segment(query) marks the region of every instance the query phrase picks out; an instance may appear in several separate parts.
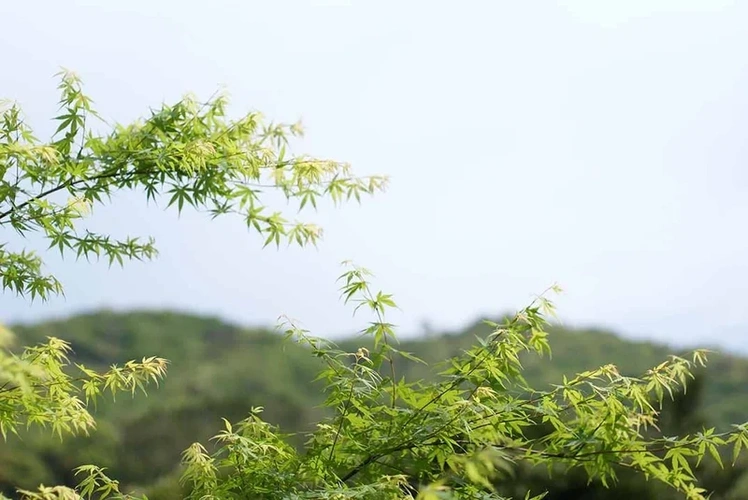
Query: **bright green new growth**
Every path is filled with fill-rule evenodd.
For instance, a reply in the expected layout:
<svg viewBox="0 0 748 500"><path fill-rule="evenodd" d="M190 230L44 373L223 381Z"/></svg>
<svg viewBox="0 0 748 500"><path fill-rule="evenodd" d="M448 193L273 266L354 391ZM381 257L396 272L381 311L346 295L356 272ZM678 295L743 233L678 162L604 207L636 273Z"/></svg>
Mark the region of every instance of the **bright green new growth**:
<svg viewBox="0 0 748 500"><path fill-rule="evenodd" d="M711 428L691 436L665 437L657 429L659 403L686 383L694 367L706 363L705 351L695 351L691 359L674 357L637 378L623 376L611 365L579 374L543 391L528 386L522 375L522 356L550 354L544 317L554 311L545 294L503 324L493 324L494 332L461 356L444 363L438 385L398 378L398 361L418 359L398 349L393 325L386 321L386 311L396 306L391 295L372 291L367 270L352 266L341 277L343 298L372 313L372 322L362 332L361 348L347 353L285 319L281 325L286 337L304 345L326 365L318 377L326 382L329 417L319 423L301 451L291 446L277 429L261 420L261 408L252 408L249 417L235 425L226 421L213 446L195 444L183 453L183 483L191 499L501 499L502 486L511 482L514 464L521 461L548 467L583 467L589 475L610 484L622 467L640 472L643 479L656 480L695 500L708 494L698 486L693 469L705 456L721 464L726 448L735 460L748 444L748 425L736 426L732 433L716 434ZM385 177L354 178L346 164L288 155L286 136L301 133L297 126L264 126L256 113L234 121L225 118L225 97L219 96L201 104L188 98L154 112L144 121L99 136L90 131L90 121L98 118L74 75L62 73L60 122L52 142L43 143L34 138L15 104L4 111L0 125L0 226L11 227L23 236L38 232L63 254L104 257L111 263L154 257L154 244L133 238L118 240L80 228L83 220L96 205L117 191L130 189L145 193L146 201L164 196L181 211L186 204L215 215L240 214L248 227L261 233L266 245L284 240L302 245L317 242L321 230L314 225L288 221L278 212L271 213L262 200L263 190L279 190L302 209L327 195L335 202L383 189ZM87 409L105 392L137 391L165 376L166 360L151 357L100 374L68 362L69 345L54 337L46 344L0 355L0 428L4 435L26 425L44 425L60 435L91 431L96 423ZM32 252L10 250L7 244L0 247L0 269L4 289L42 299L63 289L55 278L44 273L42 260ZM76 470L82 479L77 488L40 486L37 492L20 491L27 499L131 498L97 466L85 465ZM0 339L6 346L13 336L2 329ZM527 492L526 498L542 498L544 492Z"/></svg>
<svg viewBox="0 0 748 500"><path fill-rule="evenodd" d="M413 360L413 355L397 350L392 325L384 321L384 310L396 306L389 295L371 292L365 269L355 268L342 275L344 296L371 310L376 319L361 334L372 337L374 349L344 352L291 323L285 323L285 335L309 346L313 354L323 359L328 367L319 375L327 382L327 406L335 410L334 416L318 425L302 454L295 453L255 412L234 430L230 424L216 437L222 448L211 456L197 443L184 454L185 478L193 488L191 498L255 498L320 499L367 498L470 499L505 498L491 493L496 485L511 480L513 464L519 461L550 467L559 463L584 469L607 485L616 479L616 466L641 471L643 478L664 482L690 499L704 498L705 491L696 485L691 459L699 462L707 454L721 464L720 449L730 445L736 458L748 441L748 427L744 424L731 433L717 434L712 429L679 438L656 436L657 404L676 389L685 387L692 366L705 364L705 351L695 351L691 360L675 356L638 378L621 376L613 365L579 374L548 390L533 390L522 377L521 355L550 353L542 315L554 312L551 302L543 295L504 324L493 324L495 331L459 358L448 360L441 373L441 383L425 385L388 376L398 356ZM552 430L538 437L532 428L539 423L550 424Z"/></svg>
<svg viewBox="0 0 748 500"><path fill-rule="evenodd" d="M115 192L132 189L144 192L146 200L155 200L161 195L168 195L168 206L175 205L180 211L187 205L207 211L214 217L224 214L240 214L248 227L261 233L267 245L285 240L299 244L316 243L322 232L315 224L288 221L279 211L271 212L262 200L263 190L279 190L302 209L309 204L316 206L319 196L328 196L335 202L384 189L387 179L379 176L352 178L349 165L302 156L291 156L288 152L288 138L303 133L299 125L264 124L259 114L251 113L237 120L228 120L225 114L226 96L219 95L202 104L188 97L171 106L164 105L144 120L127 126L118 125L107 135L96 135L88 128L93 120L103 121L91 107L91 100L83 94L79 80L71 73L63 72L61 82L61 114L54 119L59 123L52 142L43 143L34 137L18 106L13 104L3 112L0 124L0 226L11 227L23 236L38 231L49 241L49 247L87 257L106 257L110 263L123 264L125 259L153 258L156 253L153 241L130 237L121 240L79 229L77 225L94 207ZM0 245L0 271L5 289L42 298L63 289L54 277L43 274L41 258L27 251L13 252Z"/></svg>

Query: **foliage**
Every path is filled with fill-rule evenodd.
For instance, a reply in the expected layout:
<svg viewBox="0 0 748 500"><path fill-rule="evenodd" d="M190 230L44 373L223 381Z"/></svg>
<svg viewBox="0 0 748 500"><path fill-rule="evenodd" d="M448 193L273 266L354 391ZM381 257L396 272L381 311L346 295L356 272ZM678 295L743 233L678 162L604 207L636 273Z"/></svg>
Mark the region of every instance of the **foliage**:
<svg viewBox="0 0 748 500"><path fill-rule="evenodd" d="M625 375L636 376L655 366L673 352L688 357L688 351L670 346L626 339L612 332L595 328L587 329L575 329L556 324L548 325L548 331L552 340L553 354L551 358L525 355L522 359L524 377L533 386L539 386L560 381L566 375L593 369L606 364L613 364ZM710 353L709 369L702 370L704 389L701 402L708 410L708 423L721 431L730 429L732 423L748 418L748 407L745 402L745 381L748 376L748 363L741 357L717 351ZM401 342L403 349L416 353L430 365L458 355L473 345L475 338L491 335L492 327L481 320L460 330L432 336L429 341L405 339ZM401 364L402 373L410 379L432 379L432 370L425 364ZM498 316L493 321L500 322L508 316Z"/></svg>
<svg viewBox="0 0 748 500"><path fill-rule="evenodd" d="M519 467L511 483L497 485L503 494L509 494L515 491L521 491L521 485L530 485L550 491L545 500L567 500L606 499L613 500L635 498L657 500L678 499L682 496L655 483L641 481L633 471L620 467L616 472L619 479L613 488L606 488L599 480L587 478L581 471L572 471L562 474L559 468L555 466L554 474L549 474L544 471L527 467ZM699 403L702 395L704 376L702 372L677 391L673 400L666 399L658 419L659 430L664 436L681 435L699 432L703 427L700 416L701 408ZM711 494L713 500L729 498L737 499L746 497L746 490L739 485L741 477L746 477L744 463L732 468L729 464L724 470L714 463L702 462L698 467L692 459L691 465L700 482ZM553 430L548 426L538 425L535 433L546 434Z"/></svg>
<svg viewBox="0 0 748 500"><path fill-rule="evenodd" d="M69 71L61 73L61 114L55 118L58 126L52 142L40 143L23 119L20 108L14 104L4 111L0 123L0 225L11 228L23 236L39 232L49 243L49 247L81 257L104 257L111 263L123 264L125 259L146 259L156 256L155 242L134 237L119 239L78 228L77 223L99 203L120 190L140 190L153 202L161 195L168 195L168 206L175 205L180 212L186 205L207 211L214 217L225 214L239 214L249 228L262 234L266 245L284 240L302 245L316 242L322 233L315 224L288 221L279 211L271 212L263 201L263 190L279 190L302 209L308 204L316 206L319 196L328 196L335 202L384 189L386 178L378 176L363 178L352 177L348 164L288 154L289 138L303 133L299 125L264 124L259 114L251 113L237 120L226 119L227 96L218 94L203 104L188 96L171 106L165 105L145 119L127 126L117 125L106 135L95 135L89 127L91 120L102 120L92 107L92 101L83 93L79 79ZM0 270L4 288L35 298L62 291L62 285L52 276L43 273L41 257L29 251L12 252L4 244L0 248Z"/></svg>
<svg viewBox="0 0 748 500"><path fill-rule="evenodd" d="M164 376L166 369L166 360L154 357L144 359L139 363L130 361L123 367L112 366L106 373L98 373L80 364L75 365L80 372L80 377L72 378L65 372L70 346L65 341L51 337L47 343L25 349L21 356L5 355L0 359L1 373L4 381L0 389L0 431L6 439L9 432L16 433L22 424L48 426L61 438L64 433L88 433L96 425L86 406L95 402L107 389L113 395L122 390L134 392L138 389L145 391L145 384L151 381L157 382Z"/></svg>
<svg viewBox="0 0 748 500"><path fill-rule="evenodd" d="M585 371L545 390L531 387L523 376L522 353L550 354L544 318L554 310L545 294L503 323L491 323L492 332L444 366L436 383L407 380L396 372L399 363L420 360L398 347L393 325L386 321L386 310L396 306L391 295L371 289L367 270L353 266L341 276L343 297L374 316L362 333L369 345L346 351L286 320L284 335L304 346L324 364L318 379L324 383L329 416L323 417L298 450L280 430L261 419L260 407L236 424L224 419L224 430L214 437L216 451L196 442L184 452L182 480L189 498L324 499L502 499L497 488L522 465L581 470L607 487L616 481L620 466L660 483L690 499L705 499L706 490L698 486L692 463L710 459L722 466L722 451L730 448L735 461L748 444L748 423L727 432L717 432L712 428L678 437L663 436L657 429L659 405L686 384L694 368L706 364L706 351L696 350L689 358L673 356L638 377L623 376L613 364ZM262 234L266 245L284 240L302 245L316 242L321 233L315 225L288 222L279 211L268 215L260 197L261 187L276 188L302 208L324 194L336 201L383 188L384 178L353 179L346 164L287 156L287 135L297 133L296 126L263 126L255 113L235 121L225 119L225 98L218 96L202 104L189 97L155 112L143 122L117 127L107 135L95 135L87 124L98 117L73 74L62 73L60 123L51 143L38 142L14 105L5 111L0 126L0 223L25 236L37 232L64 255L105 257L111 264L155 256L154 242L128 237L122 240L80 229L80 220L112 193L127 189L141 190L149 201L166 194L180 212L187 204L215 215L240 214L249 228ZM104 391L135 390L164 375L165 360L150 357L100 374L79 364L79 378L66 374L68 344L52 337L47 344L4 354L1 375L5 382L0 398L3 429L15 432L20 423L49 425L59 435L89 430L94 424L86 405ZM3 288L35 299L63 291L61 283L43 272L41 258L26 250L11 252L5 245L0 256ZM41 485L37 491L18 491L25 499L129 498L101 467L85 464L75 469L81 480L76 487ZM543 491L526 491L525 498L543 498Z"/></svg>
<svg viewBox="0 0 748 500"><path fill-rule="evenodd" d="M152 500L180 498L177 467L181 452L197 439L213 452L216 441L209 441L224 417L233 423L241 420L252 406L263 406L262 419L292 434L289 441L300 449L312 424L331 411L319 407L324 400L322 381L312 382L322 365L307 349L295 344L282 345L283 339L271 330L239 328L216 319L168 312L140 312L118 313L103 311L28 326L14 325L18 345L35 344L50 336L67 339L76 348L70 359L98 370L145 353L158 353L169 360L169 376L151 397L101 402L96 410L97 430L89 437L58 439L41 432L23 432L23 441L10 435L8 443L0 443L0 487L12 492L12 485L31 488L40 483L74 486L78 481L68 472L81 463L104 465L126 490L145 491ZM526 353L520 356L526 381L534 388L562 381L563 373L579 373L612 361L624 375L634 376L657 364L670 351L664 346L625 340L603 331L576 331L553 326L548 329L553 347L552 359ZM748 361L716 353L710 356L709 369L696 371L703 386L689 384L686 399L701 412L704 419L670 409L669 397L658 423L664 435L681 435L701 430L701 425L714 425L719 431L731 429L728 422L748 419L744 381L748 373ZM633 471L619 470L619 482L609 490L597 482L588 485L584 471L562 474L560 468L549 478L543 469L517 466L511 484L515 488L504 495L522 497L527 489L551 491L548 498L592 498L631 498L624 493L633 487L640 498L670 498L652 483L644 483ZM458 355L473 344L476 338L490 335L493 327L481 322L458 331L421 339L402 340L398 348L416 354L429 366L403 359L397 362L397 374L410 380L438 381L433 365ZM725 468L693 469L715 500L725 497L734 476L746 472L743 462L731 469L728 455ZM343 338L337 345L349 353L361 347L373 348L372 338Z"/></svg>
<svg viewBox="0 0 748 500"><path fill-rule="evenodd" d="M270 214L263 191L277 190L301 209L325 195L335 202L384 189L387 179L381 176L353 177L348 164L289 154L289 138L302 134L300 125L265 124L257 112L235 120L226 118L227 96L217 94L203 104L188 96L173 105L164 105L145 119L126 126L116 124L107 134L95 134L91 121L106 122L96 113L77 76L64 70L60 75L60 114L54 119L58 125L50 142L38 141L15 102L3 109L0 119L0 225L25 238L37 233L63 255L103 258L123 266L125 259L147 259L156 256L155 242L134 237L116 238L83 228L83 219L115 192L126 190L141 191L149 202L167 195L167 206L174 206L181 212L186 205L209 212L213 217L228 214L239 215L250 229L262 234L266 246L284 241L301 245L316 244L322 232L315 224L288 221L279 210ZM50 425L55 432L88 432L95 424L86 407L104 390L141 389L147 380L163 376L166 362L160 358L150 358L99 374L79 364L81 376L73 378L65 372L69 345L53 337L45 344L24 350L22 354L5 352L0 359L0 430L15 432L21 423ZM7 242L0 244L0 270L2 289L35 299L63 292L62 283L44 271L42 258L30 249L12 250ZM72 493L61 489L41 489L41 496L66 496ZM9 335L3 329L0 339L7 342ZM99 473L86 469L89 478ZM86 482L81 491L90 492Z"/></svg>
<svg viewBox="0 0 748 500"><path fill-rule="evenodd" d="M394 305L391 295L371 292L364 269L354 268L343 275L345 300L354 299L374 313L375 319L362 333L373 338L374 350L363 348L348 353L290 323L285 334L310 347L328 366L319 376L328 384L326 405L336 412L309 434L305 450L300 454L282 445L283 440L254 413L235 430L227 422L225 431L216 437L222 447L211 456L198 444L186 452L184 479L192 484L192 498L229 498L248 493L251 498L500 498L493 487L510 477L516 463L580 468L607 486L617 479L617 466L637 471L643 478L657 480L691 499L704 498L705 490L698 486L689 458L695 457L698 464L706 454L721 465L720 449L730 446L736 459L748 439L748 428L745 424L726 434L709 429L679 438L657 435L658 405L689 380L693 367L705 365L706 353L697 349L690 359L674 356L637 378L621 375L612 364L581 373L548 390L533 390L522 377L521 352L550 353L542 310L552 312L552 304L543 296L502 324L493 324L494 331L462 356L450 360L437 385L398 380L394 373L395 359L414 359L412 355L396 348L392 325L384 320L384 311ZM548 424L552 430L539 436L527 431L539 423Z"/></svg>
<svg viewBox="0 0 748 500"><path fill-rule="evenodd" d="M101 312L32 326L14 325L18 345L35 344L50 336L67 339L75 348L70 360L98 370L136 357L141 353L158 353L169 360L169 376L151 396L101 401L96 410L97 431L90 436L70 437L61 442L47 433L32 429L21 437L10 436L7 443L0 442L0 491L14 492L13 485L27 488L40 484L77 484L68 471L82 463L94 463L106 467L127 488L151 485L178 466L180 453L196 439L206 440L212 436L223 417L234 421L243 417L252 405L265 405L264 417L292 431L304 430L320 417L320 384L310 384L320 364L302 349L289 346L283 349L278 335L269 330L241 329L215 319L169 313L147 312L127 314Z"/></svg>

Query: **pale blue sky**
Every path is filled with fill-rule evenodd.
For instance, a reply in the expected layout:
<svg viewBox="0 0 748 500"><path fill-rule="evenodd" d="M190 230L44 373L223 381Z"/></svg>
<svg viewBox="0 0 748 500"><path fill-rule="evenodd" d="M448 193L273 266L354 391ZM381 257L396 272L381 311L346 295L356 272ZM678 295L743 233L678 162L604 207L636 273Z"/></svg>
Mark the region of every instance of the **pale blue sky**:
<svg viewBox="0 0 748 500"><path fill-rule="evenodd" d="M315 2L189 1L40 1L0 2L1 96L19 100L40 131L48 131L56 100L54 74L61 65L80 73L101 114L118 121L136 118L150 107L192 91L205 98L223 84L231 93L234 113L257 109L276 120L303 119L308 131L302 151L351 162L359 173L386 173L393 176L390 191L364 204L306 214L326 227L326 237L318 250L260 250L261 242L236 220L210 221L206 216L148 209L135 197L124 195L95 215L92 225L115 229L115 234L153 234L162 253L157 261L109 271L105 265L63 263L50 255L50 267L66 284L67 297L31 307L7 294L1 297L0 320L30 320L101 307L170 307L214 314L243 323L271 323L283 312L297 318L320 334L345 332L363 324L338 302L335 280L341 259L351 259L376 271L378 285L395 294L404 312L393 317L405 333L418 331L424 318L440 329L460 326L479 317L519 306L554 281L567 290L558 300L562 320L571 325L605 325L631 336L691 344L748 345L747 281L748 149L744 134L748 128L748 2L719 1L417 2L319 0Z"/></svg>

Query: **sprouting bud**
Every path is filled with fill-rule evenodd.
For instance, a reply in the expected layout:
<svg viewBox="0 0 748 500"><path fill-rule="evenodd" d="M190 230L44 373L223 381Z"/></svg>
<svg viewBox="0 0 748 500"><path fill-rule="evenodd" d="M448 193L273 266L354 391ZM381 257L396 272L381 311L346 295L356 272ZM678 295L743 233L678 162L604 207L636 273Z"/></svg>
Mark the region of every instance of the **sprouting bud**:
<svg viewBox="0 0 748 500"><path fill-rule="evenodd" d="M364 347L360 347L356 352L355 354L357 361L363 359L368 360L369 358L369 351L368 349Z"/></svg>

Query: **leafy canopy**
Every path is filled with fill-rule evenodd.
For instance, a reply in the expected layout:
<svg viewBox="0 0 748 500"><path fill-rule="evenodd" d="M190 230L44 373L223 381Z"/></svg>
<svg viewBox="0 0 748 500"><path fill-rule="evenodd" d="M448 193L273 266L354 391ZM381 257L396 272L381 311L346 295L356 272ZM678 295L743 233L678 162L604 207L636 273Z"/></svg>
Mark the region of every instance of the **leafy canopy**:
<svg viewBox="0 0 748 500"><path fill-rule="evenodd" d="M80 80L71 72L62 72L60 86L60 114L54 118L58 125L52 141L40 142L25 121L18 105L12 104L3 111L0 123L0 227L12 228L22 236L39 232L49 243L49 247L80 257L104 257L111 263L123 264L125 259L147 259L156 256L155 242L135 237L120 239L82 229L80 222L98 203L102 203L119 190L137 190L153 201L163 196L180 211L187 205L206 211L214 217L225 214L239 214L250 229L259 232L267 245L284 241L301 245L318 242L322 230L314 224L292 221L278 211L273 211L262 201L266 192L279 191L300 208L315 206L322 195L337 202L382 190L388 180L383 176L353 177L349 164L289 154L289 138L303 134L300 125L266 124L259 113L250 113L234 121L226 117L227 96L219 93L203 104L188 96L173 105L164 105L145 119L126 126L116 124L108 134L95 134L91 128L92 122L103 120L92 107L92 100L82 92ZM35 298L61 292L63 287L54 277L44 273L42 258L29 251L11 251L6 244L0 244L0 267L4 288Z"/></svg>
<svg viewBox="0 0 748 500"><path fill-rule="evenodd" d="M372 312L373 321L361 332L367 345L353 352L342 351L291 322L282 323L286 336L308 346L327 366L320 374L327 387L326 405L334 412L307 436L307 447L300 453L286 445L278 431L261 420L258 408L235 427L225 421L225 429L215 437L221 447L211 455L198 443L184 453L184 480L191 488L190 498L203 498L316 499L501 499L500 486L511 481L515 465L520 462L547 467L581 468L607 486L616 481L616 471L624 467L639 472L643 480L656 480L682 493L687 499L703 499L707 493L697 483L694 468L706 455L722 466L722 450L730 448L735 460L748 442L748 424L738 425L732 433L718 433L708 428L694 435L675 437L658 435L657 423L662 401L686 385L693 368L706 364L706 351L696 350L690 359L674 356L638 377L623 377L612 364L581 373L543 391L529 386L522 376L521 356L550 354L544 318L554 307L544 294L503 324L491 323L494 331L461 356L448 360L441 369L438 384L398 379L393 372L397 360L419 360L398 348L392 324L385 320L385 310L396 306L390 295L371 290L366 269L354 267L341 276L343 297ZM526 498L542 499L544 492L527 492ZM544 423L551 429L538 435L537 426Z"/></svg>
<svg viewBox="0 0 748 500"><path fill-rule="evenodd" d="M688 499L704 499L707 493L697 483L694 468L705 456L721 465L727 448L735 460L748 445L748 424L739 425L727 434L710 429L680 437L661 436L656 427L662 400L685 386L693 368L706 362L706 351L695 351L690 359L674 356L637 378L622 376L612 364L576 375L546 389L531 388L522 376L522 356L550 354L544 318L554 310L545 294L502 324L492 324L494 331L462 355L445 362L437 384L399 379L396 368L401 360L420 361L399 349L393 325L386 320L386 312L396 305L391 295L371 289L369 271L352 265L341 277L343 298L373 314L357 350L348 353L285 319L282 325L287 338L300 343L326 364L319 378L325 381L329 417L319 422L301 451L289 445L285 435L261 419L261 408L252 408L248 417L235 425L226 420L212 447L196 443L183 453L183 482L188 497L198 499L499 499L517 463L582 469L607 485L616 480L616 471L627 468L682 493ZM301 209L326 196L336 202L383 189L386 177L353 177L347 164L289 154L289 137L300 134L299 126L265 124L256 112L234 121L225 117L226 96L217 95L202 104L189 97L151 112L148 118L127 126L115 125L108 134L95 134L89 124L99 118L74 74L61 73L61 100L56 132L48 143L36 139L15 103L4 109L0 126L0 226L13 229L23 237L38 233L64 255L106 258L110 264L156 256L154 242L133 237L118 239L84 229L85 216L116 192L130 189L144 194L147 201L164 197L181 212L188 205L216 216L237 213L251 230L261 234L265 244L315 244L322 233L316 225L289 220L263 203L267 191L278 191ZM165 376L166 361L154 356L100 373L68 362L69 344L51 337L46 344L0 353L0 427L4 435L26 425L48 426L59 435L90 431L96 425L88 409L104 392L137 391ZM44 271L42 258L30 250L12 250L7 243L0 246L0 268L3 289L35 299L62 292L62 284ZM19 491L26 499L132 498L98 466L85 464L75 471L82 477L78 487L41 485L37 491ZM524 498L542 498L544 492L527 492Z"/></svg>

